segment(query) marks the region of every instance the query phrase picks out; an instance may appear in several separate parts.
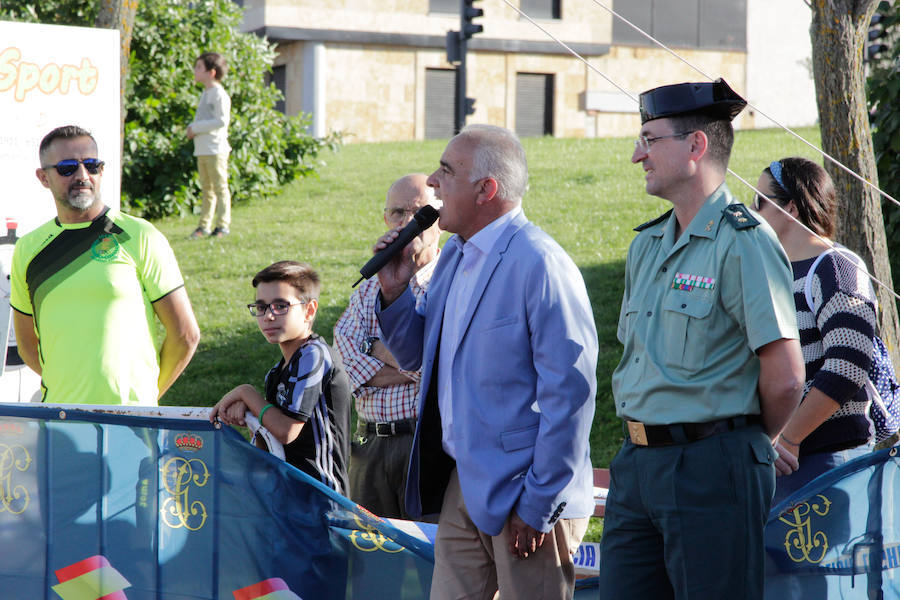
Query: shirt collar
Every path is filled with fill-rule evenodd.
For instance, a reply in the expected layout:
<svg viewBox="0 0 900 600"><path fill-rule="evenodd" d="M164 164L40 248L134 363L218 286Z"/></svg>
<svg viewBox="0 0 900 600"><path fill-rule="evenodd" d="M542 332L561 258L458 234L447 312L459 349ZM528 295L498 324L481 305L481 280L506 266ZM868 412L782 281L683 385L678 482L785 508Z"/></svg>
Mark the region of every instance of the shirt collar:
<svg viewBox="0 0 900 600"><path fill-rule="evenodd" d="M487 254L493 247L502 234L508 224L520 214L524 211L520 203L514 208L493 221L480 230L468 240L464 244L458 236L453 236L458 248L464 252L472 248L476 249L483 254Z"/></svg>
<svg viewBox="0 0 900 600"><path fill-rule="evenodd" d="M724 181L705 201L682 235L711 238L715 238L722 218L722 211L730 204L731 194ZM674 238L677 217L673 211L662 227L653 231L651 235L655 237L661 237L671 228L671 238Z"/></svg>
<svg viewBox="0 0 900 600"><path fill-rule="evenodd" d="M58 216L54 218L54 221L57 226L64 229L84 229L89 227L106 216L112 219L116 217L118 213L118 211L107 206L104 207L100 214L92 220L74 223L63 223L60 221Z"/></svg>

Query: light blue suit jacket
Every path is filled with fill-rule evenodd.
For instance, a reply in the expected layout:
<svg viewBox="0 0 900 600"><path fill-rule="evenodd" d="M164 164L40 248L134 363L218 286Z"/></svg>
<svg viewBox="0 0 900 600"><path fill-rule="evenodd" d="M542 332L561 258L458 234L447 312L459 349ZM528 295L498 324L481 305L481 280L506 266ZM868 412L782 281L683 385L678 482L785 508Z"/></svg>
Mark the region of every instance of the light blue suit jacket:
<svg viewBox="0 0 900 600"><path fill-rule="evenodd" d="M453 378L452 419L456 444L456 466L467 510L480 531L497 536L514 509L527 524L547 533L558 518L588 517L593 511L589 434L595 409L597 339L593 316L582 276L572 260L554 240L520 214L509 223L488 256L465 312L460 343L452 359ZM427 292L424 315L417 313L410 289L377 316L387 345L404 370L422 369L418 423L413 445L406 496L406 508L414 517L423 514L423 490L447 484L433 468L422 469L424 436L440 436L438 427L422 427L427 407L435 415L435 394L438 347L446 298L461 252L454 243L447 243L442 252ZM440 448L431 438L431 448Z"/></svg>

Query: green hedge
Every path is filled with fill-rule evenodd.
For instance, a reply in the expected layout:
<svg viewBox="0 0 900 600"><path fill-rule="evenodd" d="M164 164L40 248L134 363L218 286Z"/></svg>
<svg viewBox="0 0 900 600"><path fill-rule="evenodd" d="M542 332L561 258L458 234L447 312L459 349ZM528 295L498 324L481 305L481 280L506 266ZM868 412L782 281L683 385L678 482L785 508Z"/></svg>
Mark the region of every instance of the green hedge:
<svg viewBox="0 0 900 600"><path fill-rule="evenodd" d="M125 101L126 117L123 149L122 206L133 213L153 217L191 212L200 197L192 142L185 137L186 126L191 122L202 87L193 81L194 59L204 51L217 51L228 59L229 71L222 83L232 100L229 140L232 147L229 180L233 198L237 201L271 195L290 180L315 174L316 158L321 148L339 144L339 134L322 140L307 134L308 117L287 117L273 108L282 95L267 79L276 53L273 45L258 36L239 32L242 11L232 0L141 0L135 17ZM3 0L0 19L86 26L91 26L96 19L98 3L87 0L42 0L38 2Z"/></svg>

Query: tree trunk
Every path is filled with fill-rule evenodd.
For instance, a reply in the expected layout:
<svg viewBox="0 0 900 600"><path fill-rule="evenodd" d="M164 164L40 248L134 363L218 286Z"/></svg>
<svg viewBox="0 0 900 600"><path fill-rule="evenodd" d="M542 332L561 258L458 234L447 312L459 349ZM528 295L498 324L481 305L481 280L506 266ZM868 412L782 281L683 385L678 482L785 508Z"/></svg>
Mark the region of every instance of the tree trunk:
<svg viewBox="0 0 900 600"><path fill-rule="evenodd" d="M95 27L99 28L118 29L120 33L120 150L119 156L121 160L124 139L124 125L127 114L125 102L125 96L129 67L130 47L136 12L139 2L138 0L100 0L100 5Z"/></svg>
<svg viewBox="0 0 900 600"><path fill-rule="evenodd" d="M811 32L813 67L823 150L874 185L878 184L865 92L865 69L862 58L869 23L879 0L813 0ZM871 268L871 273L893 291L893 284L887 252L880 194L825 159L825 166L833 179L837 193L837 240L860 255ZM879 317L880 334L890 351L895 364L900 364L900 333L896 303L891 292L875 283L880 308Z"/></svg>

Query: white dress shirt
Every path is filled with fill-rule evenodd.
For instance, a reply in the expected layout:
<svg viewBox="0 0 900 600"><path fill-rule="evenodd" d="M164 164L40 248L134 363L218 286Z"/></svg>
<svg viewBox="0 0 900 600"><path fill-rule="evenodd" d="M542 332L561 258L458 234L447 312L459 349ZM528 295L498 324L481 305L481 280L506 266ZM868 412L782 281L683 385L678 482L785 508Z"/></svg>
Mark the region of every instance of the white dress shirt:
<svg viewBox="0 0 900 600"><path fill-rule="evenodd" d="M452 243L456 243L462 256L454 275L448 293L443 316L438 366L438 403L442 424L442 445L445 452L456 460L455 446L457 441L454 436L452 410L453 386L453 376L452 364L455 353L461 342L463 319L470 301L474 287L483 269L487 256L512 220L523 211L520 204L517 207L493 221L464 242L457 235L450 239ZM454 377L462 377L466 374L456 373Z"/></svg>

